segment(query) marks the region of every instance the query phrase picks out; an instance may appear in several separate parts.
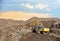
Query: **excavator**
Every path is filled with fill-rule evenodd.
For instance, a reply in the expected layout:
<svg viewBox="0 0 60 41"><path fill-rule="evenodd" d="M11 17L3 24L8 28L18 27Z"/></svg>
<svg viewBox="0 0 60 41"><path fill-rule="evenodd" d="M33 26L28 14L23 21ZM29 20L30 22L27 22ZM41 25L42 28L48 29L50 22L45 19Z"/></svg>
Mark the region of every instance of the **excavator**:
<svg viewBox="0 0 60 41"><path fill-rule="evenodd" d="M36 19L32 22L32 28L33 26L32 31L34 32L44 34L42 33L47 33L51 30L47 27L44 27L43 23L39 21Z"/></svg>

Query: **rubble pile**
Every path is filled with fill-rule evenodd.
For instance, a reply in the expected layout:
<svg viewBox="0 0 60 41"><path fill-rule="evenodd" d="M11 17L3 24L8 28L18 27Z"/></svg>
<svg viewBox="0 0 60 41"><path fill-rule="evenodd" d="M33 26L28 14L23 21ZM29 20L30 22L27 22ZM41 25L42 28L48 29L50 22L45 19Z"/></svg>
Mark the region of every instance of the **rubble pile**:
<svg viewBox="0 0 60 41"><path fill-rule="evenodd" d="M20 41L60 41L60 39L59 38L52 35L44 34L38 34L34 33L30 33L28 34L27 34L21 37Z"/></svg>

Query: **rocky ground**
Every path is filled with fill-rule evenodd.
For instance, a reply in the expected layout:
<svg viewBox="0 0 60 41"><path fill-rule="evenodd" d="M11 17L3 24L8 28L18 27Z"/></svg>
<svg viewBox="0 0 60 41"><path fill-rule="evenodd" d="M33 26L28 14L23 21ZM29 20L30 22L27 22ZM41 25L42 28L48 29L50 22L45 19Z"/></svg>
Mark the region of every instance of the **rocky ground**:
<svg viewBox="0 0 60 41"><path fill-rule="evenodd" d="M30 22L34 20L34 19L33 17L31 21L31 19L26 21L22 21L12 20L8 19L10 20L2 19L0 19L0 41L60 41L60 29L55 29L57 30L53 29L53 31L51 33L47 34L40 34L34 33L29 29L31 28L29 24L32 23ZM51 23L48 22L51 22L50 21L48 18L49 21L46 23L43 24L47 24L46 26L48 25L48 23L49 23L49 24L50 25ZM40 20L39 17L38 19ZM44 19L43 18L43 20L44 20ZM60 22L60 21L59 20L59 22Z"/></svg>
<svg viewBox="0 0 60 41"><path fill-rule="evenodd" d="M25 28L20 29L12 27L7 27L5 28L0 28L0 41L19 41L20 38L24 35L30 32L32 32L28 29L23 29Z"/></svg>
<svg viewBox="0 0 60 41"><path fill-rule="evenodd" d="M16 29L12 27L8 28L9 27L5 28L1 28L0 31L0 41L60 41L60 39L57 35L53 34L40 34L32 32L30 31L32 30L22 28L22 29L19 30L19 29L14 30ZM60 35L60 34L59 33L59 35ZM56 38L56 36L57 36L57 37Z"/></svg>
<svg viewBox="0 0 60 41"><path fill-rule="evenodd" d="M34 33L30 33L25 35L19 40L24 41L60 41L60 39L52 35L44 34L38 34Z"/></svg>

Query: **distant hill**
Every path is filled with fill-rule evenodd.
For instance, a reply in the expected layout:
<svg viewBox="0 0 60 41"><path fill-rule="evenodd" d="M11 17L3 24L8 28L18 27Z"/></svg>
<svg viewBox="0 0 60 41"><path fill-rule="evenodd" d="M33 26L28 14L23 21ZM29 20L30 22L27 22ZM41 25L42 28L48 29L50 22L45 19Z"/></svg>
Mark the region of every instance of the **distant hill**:
<svg viewBox="0 0 60 41"><path fill-rule="evenodd" d="M23 25L25 24L30 25L36 18L39 22L40 20L44 25L45 26L50 27L52 23L60 23L60 19L56 18L43 18L33 17L25 21L21 20L17 20L9 19L0 19L0 27L9 27L19 25Z"/></svg>

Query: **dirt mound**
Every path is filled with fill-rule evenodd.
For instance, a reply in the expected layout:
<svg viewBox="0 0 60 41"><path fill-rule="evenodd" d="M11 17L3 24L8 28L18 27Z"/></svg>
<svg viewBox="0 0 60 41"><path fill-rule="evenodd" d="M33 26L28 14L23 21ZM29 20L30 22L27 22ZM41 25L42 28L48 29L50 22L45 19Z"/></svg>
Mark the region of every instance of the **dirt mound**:
<svg viewBox="0 0 60 41"><path fill-rule="evenodd" d="M31 33L27 34L21 37L20 41L58 41L59 39L53 36L46 34L38 34L34 33Z"/></svg>

